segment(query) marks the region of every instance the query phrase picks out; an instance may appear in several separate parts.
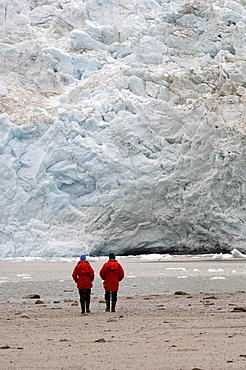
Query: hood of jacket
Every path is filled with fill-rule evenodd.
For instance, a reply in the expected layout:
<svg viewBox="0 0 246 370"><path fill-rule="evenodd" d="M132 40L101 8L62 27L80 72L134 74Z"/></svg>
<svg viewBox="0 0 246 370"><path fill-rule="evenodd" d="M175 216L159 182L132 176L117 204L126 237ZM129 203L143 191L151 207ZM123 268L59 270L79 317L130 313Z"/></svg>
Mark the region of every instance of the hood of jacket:
<svg viewBox="0 0 246 370"><path fill-rule="evenodd" d="M109 270L114 271L118 269L118 262L115 260L109 260L107 263L107 269L111 269Z"/></svg>
<svg viewBox="0 0 246 370"><path fill-rule="evenodd" d="M77 267L82 273L88 273L90 268L88 261L84 260L80 261L79 260Z"/></svg>

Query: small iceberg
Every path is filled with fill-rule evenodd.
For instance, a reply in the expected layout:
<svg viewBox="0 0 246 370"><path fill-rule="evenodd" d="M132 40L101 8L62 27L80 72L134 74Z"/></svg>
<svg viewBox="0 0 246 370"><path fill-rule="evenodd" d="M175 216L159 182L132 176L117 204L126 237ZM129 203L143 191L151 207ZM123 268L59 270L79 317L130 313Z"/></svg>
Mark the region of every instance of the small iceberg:
<svg viewBox="0 0 246 370"><path fill-rule="evenodd" d="M246 258L246 255L245 255L236 249L234 249L231 254L232 254L232 258Z"/></svg>

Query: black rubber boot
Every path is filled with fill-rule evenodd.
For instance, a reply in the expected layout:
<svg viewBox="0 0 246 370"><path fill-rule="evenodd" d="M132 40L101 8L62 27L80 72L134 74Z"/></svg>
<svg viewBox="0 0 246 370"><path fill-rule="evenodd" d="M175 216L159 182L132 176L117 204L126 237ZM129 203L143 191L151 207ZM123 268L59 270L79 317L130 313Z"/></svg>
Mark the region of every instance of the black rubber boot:
<svg viewBox="0 0 246 370"><path fill-rule="evenodd" d="M90 313L90 301L86 301L86 312L89 313Z"/></svg>
<svg viewBox="0 0 246 370"><path fill-rule="evenodd" d="M112 303L111 312L115 312L115 310L117 299L113 298L115 299L112 299Z"/></svg>
<svg viewBox="0 0 246 370"><path fill-rule="evenodd" d="M108 297L106 300L106 310L104 311L110 311L110 300Z"/></svg>
<svg viewBox="0 0 246 370"><path fill-rule="evenodd" d="M105 296L106 306L106 310L104 311L110 311L110 301L111 293L109 291L105 291Z"/></svg>
<svg viewBox="0 0 246 370"><path fill-rule="evenodd" d="M85 302L83 301L79 302L81 303L81 314L85 314Z"/></svg>

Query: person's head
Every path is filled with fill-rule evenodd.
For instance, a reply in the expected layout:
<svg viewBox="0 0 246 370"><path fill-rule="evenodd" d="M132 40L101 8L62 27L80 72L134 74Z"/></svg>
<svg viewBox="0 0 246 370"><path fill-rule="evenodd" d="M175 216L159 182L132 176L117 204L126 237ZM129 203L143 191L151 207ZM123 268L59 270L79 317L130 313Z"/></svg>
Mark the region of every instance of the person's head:
<svg viewBox="0 0 246 370"><path fill-rule="evenodd" d="M86 254L85 256L84 254L80 256L80 259L81 261L86 260Z"/></svg>
<svg viewBox="0 0 246 370"><path fill-rule="evenodd" d="M109 253L109 260L115 260L115 254L113 253Z"/></svg>

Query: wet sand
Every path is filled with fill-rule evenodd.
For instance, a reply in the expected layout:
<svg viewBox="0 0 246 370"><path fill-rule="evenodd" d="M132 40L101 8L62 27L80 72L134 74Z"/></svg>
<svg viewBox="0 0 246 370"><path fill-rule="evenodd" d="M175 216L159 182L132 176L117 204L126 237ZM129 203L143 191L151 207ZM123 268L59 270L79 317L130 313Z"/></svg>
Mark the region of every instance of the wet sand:
<svg viewBox="0 0 246 370"><path fill-rule="evenodd" d="M237 292L235 293L204 293L189 295L170 294L139 296L135 295L119 297L115 313L105 312L105 303L101 302L102 297L93 297L91 304L91 314L81 316L78 301L61 297L60 301L47 301L38 304L36 299L23 299L21 303L11 302L2 303L0 307L1 323L0 356L0 368L5 370L10 369L23 369L30 370L39 369L108 370L145 369L168 370L185 370L198 369L207 370L246 369L246 344L245 340L246 320L246 292Z"/></svg>

